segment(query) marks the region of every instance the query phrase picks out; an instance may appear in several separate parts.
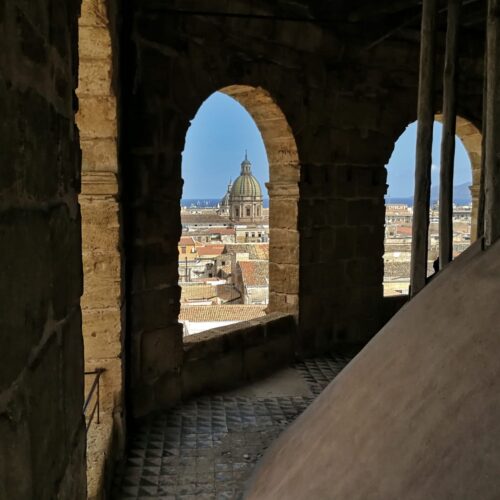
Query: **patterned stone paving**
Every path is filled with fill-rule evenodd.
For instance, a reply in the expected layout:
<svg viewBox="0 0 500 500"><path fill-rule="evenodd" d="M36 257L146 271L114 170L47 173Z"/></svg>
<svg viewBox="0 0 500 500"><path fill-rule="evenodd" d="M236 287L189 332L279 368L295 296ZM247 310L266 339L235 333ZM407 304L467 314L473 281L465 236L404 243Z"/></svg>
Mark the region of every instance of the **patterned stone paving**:
<svg viewBox="0 0 500 500"><path fill-rule="evenodd" d="M310 389L314 396L318 396L323 390L345 366L350 361L351 357L349 356L337 356L334 358L328 357L309 359L296 364L294 367L299 371L306 381Z"/></svg>
<svg viewBox="0 0 500 500"><path fill-rule="evenodd" d="M294 367L306 381L313 396L244 397L237 394L203 397L184 403L167 412L155 415L143 421L132 436L126 459L116 476L113 499L118 500L139 499L179 500L202 499L239 499L245 483L265 450L282 431L288 425L301 413L348 362L348 358L342 357L331 358L325 357L297 363Z"/></svg>

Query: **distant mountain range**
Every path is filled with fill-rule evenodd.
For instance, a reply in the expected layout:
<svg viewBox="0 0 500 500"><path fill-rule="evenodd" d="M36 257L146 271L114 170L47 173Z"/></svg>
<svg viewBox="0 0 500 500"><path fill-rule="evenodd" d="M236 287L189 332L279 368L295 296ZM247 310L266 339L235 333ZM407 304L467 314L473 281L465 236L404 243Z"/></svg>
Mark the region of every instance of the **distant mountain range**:
<svg viewBox="0 0 500 500"><path fill-rule="evenodd" d="M471 183L465 182L467 183L460 184L453 187L453 199L457 201L467 201L469 204L471 201L471 195L469 187ZM437 201L439 198L439 185L438 185L431 188L431 201Z"/></svg>
<svg viewBox="0 0 500 500"><path fill-rule="evenodd" d="M453 199L454 203L461 204L471 204L471 195L469 187L471 184L467 182L454 186L453 191ZM389 203L406 204L412 207L413 203L413 197L387 197L385 202ZM431 187L431 203L437 202L439 198L439 185Z"/></svg>

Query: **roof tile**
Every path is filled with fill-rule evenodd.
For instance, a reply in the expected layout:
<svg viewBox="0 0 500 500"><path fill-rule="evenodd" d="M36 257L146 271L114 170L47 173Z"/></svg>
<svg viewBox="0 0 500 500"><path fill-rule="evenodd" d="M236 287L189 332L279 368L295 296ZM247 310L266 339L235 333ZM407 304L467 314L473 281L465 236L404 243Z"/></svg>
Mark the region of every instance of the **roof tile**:
<svg viewBox="0 0 500 500"><path fill-rule="evenodd" d="M181 321L202 322L235 321L246 321L265 316L265 305L225 305L195 306L182 304L179 318Z"/></svg>

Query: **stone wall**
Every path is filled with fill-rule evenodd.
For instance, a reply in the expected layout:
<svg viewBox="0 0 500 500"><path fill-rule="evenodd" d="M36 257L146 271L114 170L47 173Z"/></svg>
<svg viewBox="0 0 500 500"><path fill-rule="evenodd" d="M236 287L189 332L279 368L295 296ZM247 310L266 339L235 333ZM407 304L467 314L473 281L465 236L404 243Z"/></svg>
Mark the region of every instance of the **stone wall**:
<svg viewBox="0 0 500 500"><path fill-rule="evenodd" d="M182 392L181 397L186 398L206 393L230 389L256 379L281 367L289 365L294 360L294 346L296 323L292 315L270 313L265 317L245 322L218 328L186 337L184 348L184 363L179 385Z"/></svg>
<svg viewBox="0 0 500 500"><path fill-rule="evenodd" d="M110 17L103 0L84 0L81 24L80 123L83 149L82 233L77 195L80 190L80 141L74 122L78 63L77 38L79 0L11 0L0 3L0 241L0 328L2 332L0 375L0 497L26 499L85 498L82 327L79 299L82 292L81 233L85 273L84 320L86 368L106 367L104 411L109 414L121 406L124 349L127 356L130 394L136 416L170 404L182 396L181 382L196 388L203 371L188 381L196 356L183 345L179 314L178 260L177 245L181 230L179 204L182 188L181 157L188 126L205 98L220 89L246 105L262 132L271 167L271 310L292 313L299 326L292 345L299 355L324 351L342 343L365 343L399 304L383 305L382 298L385 168L395 141L407 124L415 120L418 48L412 40L388 39L373 46L358 24L353 32L341 17L335 30L323 23L236 17L187 15L172 12L175 7L207 11L214 5L206 0L173 1L141 0L127 4L122 62L127 60L121 108L116 105L116 13ZM464 38L459 89L459 114L477 127L481 117L482 46ZM123 282L117 148L118 122L121 127L127 268L127 339L123 334ZM277 4L300 10L299 2L233 1L231 11L273 16ZM290 356L288 341L274 344L267 337L262 352ZM385 26L367 23L372 39ZM117 110L126 116L118 121Z"/></svg>
<svg viewBox="0 0 500 500"><path fill-rule="evenodd" d="M413 103L416 66L401 49L393 58L371 63L361 83L361 72L332 34L314 25L302 25L297 31L288 23L268 22L266 30L260 21L187 17L180 19L145 5L135 16L133 39L138 57L133 77L134 87L128 102L135 119L127 124L131 164L124 182L131 186L133 207L132 328L131 358L135 393L141 394L136 406L148 409L147 400L158 400L159 380L182 369L182 336L178 325L177 244L180 233L179 202L181 194L181 155L189 123L204 100L213 92L221 89L244 104L260 128L270 158L271 194L277 197L271 208L271 251L271 310L282 311L287 291L298 285L299 336L296 346L302 353L328 349L337 342L365 342L381 326L376 310L382 296L384 200L386 174L384 167L394 142L409 118L406 112L395 118L383 99L391 90L401 92L393 100ZM243 87L262 90L279 112L272 114L264 105L258 114L250 108L255 97L230 90ZM397 58L410 69L410 78L404 87L382 75ZM266 143L265 119L276 122L278 113L286 125L275 129L275 150ZM337 69L340 61L353 70L342 73ZM154 360L148 357L147 352L155 352Z"/></svg>
<svg viewBox="0 0 500 500"><path fill-rule="evenodd" d="M116 89L118 57L117 42L117 14L112 3L104 0L83 0L81 17L79 23L79 52L80 60L78 93L79 107L77 122L80 132L82 155L82 190L79 198L82 216L82 248L84 279L84 291L82 299L82 310L85 363L85 371L91 372L97 369L104 369L100 384L101 402L101 424L90 428L88 439L88 498L97 498L102 489L106 467L113 461L114 447L119 448L121 439L111 439L114 425L114 435L119 436L123 426L123 327L122 323L124 304L122 291L121 218L119 202L118 161L118 126ZM90 386L94 379L92 375L86 377L86 388Z"/></svg>
<svg viewBox="0 0 500 500"><path fill-rule="evenodd" d="M104 412L111 412L115 406L121 406L122 394L122 278L120 216L118 198L117 104L113 82L113 63L112 34L105 0L84 0L82 4L82 16L80 20L80 64L78 93L79 109L77 120L80 132L82 152L82 191L80 198L82 217L82 248L84 272L84 293L82 299L82 307L86 370L90 371L96 368L105 368L102 381Z"/></svg>
<svg viewBox="0 0 500 500"><path fill-rule="evenodd" d="M281 248L271 252L271 310L282 311L291 304L296 309L299 327L295 346L300 355L325 351L339 344L361 344L370 339L386 321L382 286L386 172L385 167L397 138L415 118L418 75L418 44L389 40L368 49L362 37L316 24L247 18L187 15L171 10L188 8L183 2L170 2L168 9L153 0L141 0L130 21L134 58L127 79L128 90L124 103L130 115L124 126L127 136L127 167L123 183L128 186L131 302L130 317L131 384L138 414L169 398L163 380L176 377L182 370L182 335L177 320L179 308L179 290L177 284L177 242L180 234L179 201L182 189L181 157L188 125L205 99L220 89L239 100L253 116L262 133L270 161L270 194L276 197L271 207L271 244ZM479 67L462 65L473 76L460 82L460 92L466 105L461 114L468 118L476 111ZM264 2L232 2L231 11L273 16L272 7ZM252 114L251 105L261 97L251 93L254 88L269 99L279 111L275 114L264 105ZM210 2L190 1L189 10L212 11ZM266 127L277 148L268 147ZM285 126L271 127L281 119ZM288 292L298 286L298 296Z"/></svg>
<svg viewBox="0 0 500 500"><path fill-rule="evenodd" d="M77 70L77 23L80 1L30 0L10 0L0 4L0 175L0 362L0 498L22 500L85 499L85 430L83 416L83 351L79 300L82 292L82 269L80 243L80 212L76 197L80 187L80 154L78 133L74 121L74 92Z"/></svg>

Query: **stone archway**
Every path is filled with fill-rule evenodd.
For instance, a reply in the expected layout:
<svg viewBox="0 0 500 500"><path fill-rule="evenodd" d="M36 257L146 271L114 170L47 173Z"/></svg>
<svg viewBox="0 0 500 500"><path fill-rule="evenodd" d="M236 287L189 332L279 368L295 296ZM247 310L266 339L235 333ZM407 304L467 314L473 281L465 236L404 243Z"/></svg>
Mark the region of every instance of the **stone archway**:
<svg viewBox="0 0 500 500"><path fill-rule="evenodd" d="M220 89L221 92L231 97L241 104L253 118L262 136L268 157L270 173L270 181L267 185L270 198L270 255L269 260L270 284L268 312L277 312L298 314L299 298L299 248L298 211L300 167L296 143L291 129L283 113L268 92L261 88L244 85L233 85Z"/></svg>
<svg viewBox="0 0 500 500"><path fill-rule="evenodd" d="M481 180L481 151L482 135L478 128L467 119L457 116L455 136L461 141L467 153L470 162L472 182L469 187L471 194L472 204L470 234L470 243L473 243L477 238L477 230L480 186ZM402 257L401 261L395 263L396 272L405 273L399 275L399 284L397 281L388 285L397 289L400 294L402 289L409 287L409 280L410 264L408 259ZM397 241L393 246L398 253L410 256L408 241L399 243ZM393 295L392 293L386 294L386 282L387 262L384 260L384 293L385 297ZM395 216L399 221L403 221L405 217L405 212L392 214L393 219ZM442 114L439 113L435 115L435 122L442 123ZM385 251L387 251L387 233L384 240L385 242ZM434 247L434 252L438 252L437 247ZM416 124L416 121L412 121L411 124ZM434 260L435 255L429 260Z"/></svg>
<svg viewBox="0 0 500 500"><path fill-rule="evenodd" d="M180 309L180 288L178 284L178 261L177 246L181 233L180 203L182 192L181 164L186 134L192 118L206 97L218 90L239 102L252 117L261 133L270 166L270 181L268 187L270 195L270 291L268 313L281 313L287 326L282 328L279 322L263 327L267 333L261 336L264 343L273 328L286 334L289 346L286 357L293 351L292 340L296 326L288 321L299 313L299 233L298 229L299 173L298 151L291 129L284 114L269 93L258 86L236 85L227 86L221 85L212 86L191 99L188 112L180 118L170 113L166 104L159 114L156 107L148 111L154 134L138 133L133 137L134 142L132 156L138 167L128 170L127 182L130 197L127 224L131 236L128 261L131 287L127 290L131 329L129 333L132 404L137 415L144 414L152 408L168 406L191 391L192 384L184 374L189 356L182 335L182 326L178 321ZM230 365L238 366L242 359L241 353L217 353L219 365L224 355L233 356L239 361ZM205 380L206 376L196 375L194 381ZM263 319L273 323L273 314ZM278 345L274 337L271 344Z"/></svg>
<svg viewBox="0 0 500 500"><path fill-rule="evenodd" d="M470 188L472 200L471 227L471 243L477 239L477 230L479 203L479 199L481 179L481 153L482 135L478 128L467 119L457 116L456 129L456 135L461 141L468 155L471 164L472 174L472 184ZM436 114L435 120L442 123L442 114Z"/></svg>
<svg viewBox="0 0 500 500"><path fill-rule="evenodd" d="M357 344L370 338L383 323L378 312L382 288L383 223L385 183L384 161L391 151L393 131L407 121L412 95L407 89L392 93L391 106L376 100L377 93L367 96L363 87L353 95L351 80L346 87L337 86L338 76L330 66L310 57L311 40L333 56L338 48L331 37L305 40L304 33L292 42L286 35L289 25L278 23L274 28L288 47L264 39L255 45L253 27L245 22L221 19L200 20L195 16L178 18L162 11L144 9L134 15L133 42L137 54L129 69L128 84L122 95L124 114L122 159L127 280L127 378L132 410L136 416L171 404L186 394L183 375L188 353L178 321L180 300L177 245L182 231L179 206L182 188L181 167L186 132L202 101L219 89L241 102L261 129L271 165L272 224L286 244L271 250L271 259L287 266L271 265L271 275L282 281L269 309L300 312L293 348L300 355L325 351L337 344ZM300 183L297 156L290 154L289 123L300 156ZM232 363L229 353L217 353L214 367ZM296 218L300 228L300 283L298 276L298 234ZM276 218L295 212L299 217L281 221ZM375 67L367 72L378 80L380 69ZM194 382L205 380L205 372L193 376ZM267 330L261 329L261 338L268 340ZM300 187L300 205L294 203ZM233 361L242 359L242 352L235 354ZM194 34L186 39L184 29ZM394 114L394 106L403 112ZM283 179L282 172L292 177Z"/></svg>

